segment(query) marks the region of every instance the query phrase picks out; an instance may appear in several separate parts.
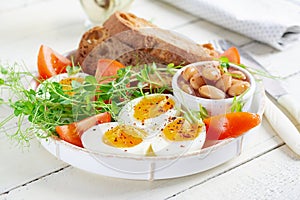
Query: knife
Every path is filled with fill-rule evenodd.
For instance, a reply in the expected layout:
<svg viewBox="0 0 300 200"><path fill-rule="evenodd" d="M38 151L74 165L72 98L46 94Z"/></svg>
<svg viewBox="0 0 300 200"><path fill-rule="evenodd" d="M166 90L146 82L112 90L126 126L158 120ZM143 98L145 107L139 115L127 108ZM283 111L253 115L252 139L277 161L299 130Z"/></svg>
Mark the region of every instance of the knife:
<svg viewBox="0 0 300 200"><path fill-rule="evenodd" d="M289 94L283 86L280 80L273 78L262 77L264 85L265 88L268 94L272 96L276 101L292 115L299 124L300 122L300 108L299 103L297 103L293 97ZM237 48L243 60L243 64L252 68L257 69L264 72L269 75L271 74L257 61L249 54L241 48ZM223 51L233 46L237 47L236 45L229 41L225 40L220 40L213 42L215 44L212 44L220 47Z"/></svg>
<svg viewBox="0 0 300 200"><path fill-rule="evenodd" d="M264 115L274 130L281 138L296 154L300 155L300 135L298 130L295 126L283 112L266 96L266 105ZM242 49L238 49L240 54L243 59L243 64L245 59L248 61L248 66L258 69L267 71L259 63L246 52ZM221 40L211 42L215 48L223 51L227 49L232 46L238 47L229 41ZM284 89L281 85L281 82L277 83L275 79L273 83L268 82L266 78L266 84L274 84L279 85L278 88L283 91L277 91L276 95L279 95L279 98L276 100L280 99L280 95L285 96L290 96ZM274 92L272 89L269 93Z"/></svg>
<svg viewBox="0 0 300 200"><path fill-rule="evenodd" d="M267 97L266 98L266 104L264 114L270 124L274 130L286 144L288 146L297 154L300 155L300 135L298 130L294 125L280 109Z"/></svg>

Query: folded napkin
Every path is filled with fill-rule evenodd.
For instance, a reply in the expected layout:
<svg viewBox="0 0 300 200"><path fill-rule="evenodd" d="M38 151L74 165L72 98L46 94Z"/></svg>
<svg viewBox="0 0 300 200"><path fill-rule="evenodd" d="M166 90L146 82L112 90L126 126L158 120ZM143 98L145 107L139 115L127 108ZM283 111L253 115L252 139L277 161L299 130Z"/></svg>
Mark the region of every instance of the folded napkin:
<svg viewBox="0 0 300 200"><path fill-rule="evenodd" d="M300 0L161 0L192 14L219 25L247 36L255 40L268 44L277 49L282 50L296 41L300 38Z"/></svg>

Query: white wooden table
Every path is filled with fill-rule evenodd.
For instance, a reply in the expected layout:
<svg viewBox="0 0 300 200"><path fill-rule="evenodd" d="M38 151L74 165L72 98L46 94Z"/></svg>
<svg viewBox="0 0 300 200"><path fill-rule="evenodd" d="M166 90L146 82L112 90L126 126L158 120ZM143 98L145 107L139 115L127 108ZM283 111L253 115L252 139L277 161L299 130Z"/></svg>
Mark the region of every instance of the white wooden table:
<svg viewBox="0 0 300 200"><path fill-rule="evenodd" d="M37 141L33 140L29 148L20 149L2 133L0 133L0 200L35 199L70 199L74 200L83 199L202 199L300 199L300 158L296 155L285 145L264 118L261 125L249 139L248 144L240 156L216 168L191 176L167 180L153 181L143 181L125 180L95 175L75 168L57 159L46 151ZM6 1L2 0L0 6L0 58L2 62L24 62L30 71L36 69L37 50L41 44L47 45L59 52L64 52L76 48L81 36L86 30L84 23L86 17L77 0L48 0ZM300 102L300 66L299 62L300 42L284 51L279 51L245 37L180 11L163 3L149 0L136 0L132 6L130 11L139 16L150 20L159 26L177 31L200 43L208 40L224 38L234 41L252 54L258 61L278 75L286 77L285 84L294 97ZM0 107L0 121L6 114L6 108ZM300 128L300 124L297 124L298 131Z"/></svg>

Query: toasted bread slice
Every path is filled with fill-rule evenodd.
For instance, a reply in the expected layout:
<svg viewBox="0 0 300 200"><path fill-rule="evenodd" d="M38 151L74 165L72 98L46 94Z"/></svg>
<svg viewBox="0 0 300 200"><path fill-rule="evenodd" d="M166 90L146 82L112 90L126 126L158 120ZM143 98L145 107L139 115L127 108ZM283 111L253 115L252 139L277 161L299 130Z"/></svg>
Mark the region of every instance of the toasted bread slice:
<svg viewBox="0 0 300 200"><path fill-rule="evenodd" d="M146 20L142 18L140 18L131 13L121 12L117 11L109 18L104 22L103 26L108 30L109 30L109 34L112 36L119 33L130 30L137 30L143 28L157 28L157 26Z"/></svg>
<svg viewBox="0 0 300 200"><path fill-rule="evenodd" d="M83 36L79 46L77 60L81 65L84 72L94 75L97 67L97 61L101 58L105 58L117 60L125 65L133 65L148 64L154 62L165 65L173 62L176 65L184 65L195 62L209 60L213 60L214 50L208 45L203 46L198 44L184 36L169 30L159 28L146 20L129 13L119 12L115 12L103 25L103 27L96 27L90 30Z"/></svg>
<svg viewBox="0 0 300 200"><path fill-rule="evenodd" d="M88 54L92 51L93 48L102 42L109 38L109 34L107 29L101 26L97 26L92 28L91 29L84 33L80 41L78 49L75 56L75 64L77 64L81 65L84 60Z"/></svg>

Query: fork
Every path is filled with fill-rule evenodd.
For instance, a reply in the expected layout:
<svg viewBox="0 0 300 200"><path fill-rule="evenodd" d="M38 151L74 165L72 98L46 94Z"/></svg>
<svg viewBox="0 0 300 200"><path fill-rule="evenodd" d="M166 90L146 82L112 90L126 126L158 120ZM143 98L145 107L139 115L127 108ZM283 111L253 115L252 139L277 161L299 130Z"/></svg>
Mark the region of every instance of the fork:
<svg viewBox="0 0 300 200"><path fill-rule="evenodd" d="M225 50L221 47L220 43L222 43L226 40L222 39L217 39L219 40L209 40L208 43L211 43L215 50L219 52L223 52Z"/></svg>

